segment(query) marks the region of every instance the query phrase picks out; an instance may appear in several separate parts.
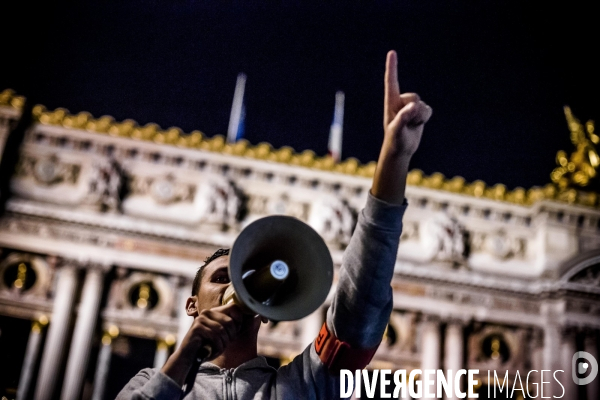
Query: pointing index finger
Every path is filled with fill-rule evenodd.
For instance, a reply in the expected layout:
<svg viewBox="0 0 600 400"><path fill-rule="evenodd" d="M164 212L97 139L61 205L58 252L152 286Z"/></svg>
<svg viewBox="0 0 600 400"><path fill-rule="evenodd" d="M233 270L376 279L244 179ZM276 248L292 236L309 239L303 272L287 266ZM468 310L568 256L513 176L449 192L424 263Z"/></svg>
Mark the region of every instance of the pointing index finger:
<svg viewBox="0 0 600 400"><path fill-rule="evenodd" d="M400 91L397 72L397 53L392 50L387 53L385 80L385 88L386 104L390 100L394 100L400 95Z"/></svg>

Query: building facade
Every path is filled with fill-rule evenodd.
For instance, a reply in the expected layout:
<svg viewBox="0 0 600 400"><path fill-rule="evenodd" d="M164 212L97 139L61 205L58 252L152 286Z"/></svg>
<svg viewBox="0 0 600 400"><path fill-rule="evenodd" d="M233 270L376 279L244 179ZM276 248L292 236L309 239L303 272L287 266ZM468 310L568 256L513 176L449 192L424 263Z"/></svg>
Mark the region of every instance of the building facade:
<svg viewBox="0 0 600 400"><path fill-rule="evenodd" d="M327 242L337 270L370 187L375 164L361 165L353 158L340 163L307 151L297 155L291 148L272 149L268 144L225 143L222 137L205 138L200 131L183 135L177 128L162 130L156 125L139 126L133 121L114 122L110 117L94 118L85 112L73 116L63 109L48 111L36 105L31 123L19 125L25 100L5 90L0 97L0 148L16 162L2 162L2 174L8 181L4 211L0 219L0 322L1 394L10 399L109 399L142 367L161 366L191 324L183 309L195 272L215 249L230 246L244 226L265 215L286 214L308 222ZM478 369L480 399L487 397L488 371L508 372L508 385L530 389L504 398L540 398L541 374L528 371L557 370L560 383L544 377L544 396L564 394L565 399L599 399L600 378L585 386L577 386L571 377L572 355L583 350L598 358L600 323L600 213L597 195L551 185L541 188L507 190L503 185L488 187L481 181L468 183L459 177L447 179L441 174L426 176L415 170L410 173L406 197L410 205L406 214L393 282L394 310L381 345L369 368L406 369ZM300 352L316 337L335 286L335 278L330 296L322 308L301 321L266 324L259 334L259 352L275 365L284 364Z"/></svg>

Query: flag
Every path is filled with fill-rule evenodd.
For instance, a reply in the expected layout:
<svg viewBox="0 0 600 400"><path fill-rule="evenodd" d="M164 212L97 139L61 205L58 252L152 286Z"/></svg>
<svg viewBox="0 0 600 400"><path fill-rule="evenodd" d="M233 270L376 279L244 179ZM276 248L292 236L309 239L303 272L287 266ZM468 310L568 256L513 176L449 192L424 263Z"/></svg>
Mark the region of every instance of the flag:
<svg viewBox="0 0 600 400"><path fill-rule="evenodd" d="M228 129L227 140L229 143L233 143L242 138L244 133L245 123L245 114L244 95L246 79L246 74L240 73L237 78L232 105Z"/></svg>
<svg viewBox="0 0 600 400"><path fill-rule="evenodd" d="M345 96L343 91L338 91L336 94L335 108L333 121L330 130L328 148L328 152L333 158L338 163L341 159L343 127L344 107Z"/></svg>

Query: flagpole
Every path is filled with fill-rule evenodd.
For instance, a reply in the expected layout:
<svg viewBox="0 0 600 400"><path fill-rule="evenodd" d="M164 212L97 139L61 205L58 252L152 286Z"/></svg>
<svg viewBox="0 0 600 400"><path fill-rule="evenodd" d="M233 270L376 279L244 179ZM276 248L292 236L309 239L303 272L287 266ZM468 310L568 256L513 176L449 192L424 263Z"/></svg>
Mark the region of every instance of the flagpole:
<svg viewBox="0 0 600 400"><path fill-rule="evenodd" d="M339 90L336 95L334 118L331 126L328 147L328 151L335 162L339 162L341 158L343 127L345 93Z"/></svg>
<svg viewBox="0 0 600 400"><path fill-rule="evenodd" d="M227 136L227 142L232 143L236 142L239 138L238 136L240 125L243 121L244 107L244 95L246 80L246 75L243 73L239 73L237 78L232 105Z"/></svg>

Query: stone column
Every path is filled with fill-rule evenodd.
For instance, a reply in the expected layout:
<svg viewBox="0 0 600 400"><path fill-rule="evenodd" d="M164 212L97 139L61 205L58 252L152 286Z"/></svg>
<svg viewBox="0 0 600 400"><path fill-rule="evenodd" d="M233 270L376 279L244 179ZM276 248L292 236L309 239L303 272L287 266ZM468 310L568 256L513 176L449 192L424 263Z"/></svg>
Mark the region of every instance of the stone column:
<svg viewBox="0 0 600 400"><path fill-rule="evenodd" d="M453 374L464 367L463 361L464 347L463 326L460 321L450 321L447 325L446 330L444 360L444 370L452 370ZM447 397L448 400L452 400L459 399L454 395ZM457 393L453 388L453 394Z"/></svg>
<svg viewBox="0 0 600 400"><path fill-rule="evenodd" d="M303 349L310 344L315 340L323 324L323 310L320 306L313 313L301 320L302 331L301 336L301 344Z"/></svg>
<svg viewBox="0 0 600 400"><path fill-rule="evenodd" d="M437 318L430 316L426 316L422 324L421 368L422 370L429 369L439 369L440 365L441 338L439 321Z"/></svg>
<svg viewBox="0 0 600 400"><path fill-rule="evenodd" d="M70 264L61 268L58 272L52 315L45 344L34 397L37 400L48 400L52 399L56 389L56 385L62 366L61 364L67 343L69 331L68 330L70 323L77 286L77 271L75 267Z"/></svg>
<svg viewBox="0 0 600 400"><path fill-rule="evenodd" d="M92 396L92 400L103 400L107 380L109 372L112 353L112 340L118 336L119 332L119 328L113 325L104 332L101 343L101 347L99 352L94 380L94 384Z"/></svg>
<svg viewBox="0 0 600 400"><path fill-rule="evenodd" d="M531 358L532 370L535 370L539 372L532 374L531 390L532 390L531 394L539 398L540 395L539 390L541 383L541 372L544 368L544 357L543 334L543 330L536 328L534 328L531 335ZM534 388L533 383L537 383L538 393L533 392Z"/></svg>
<svg viewBox="0 0 600 400"><path fill-rule="evenodd" d="M560 327L553 324L549 324L544 327L544 339L543 362L543 369L553 371L563 369L561 363L561 353L556 349L559 349L561 344L561 336ZM544 377L544 381L549 379L550 383L544 385L544 396L558 396L562 391L560 385L549 375Z"/></svg>
<svg viewBox="0 0 600 400"><path fill-rule="evenodd" d="M85 281L83 286L76 324L74 330L61 396L61 400L75 400L80 398L88 360L92 344L92 340L99 309L102 293L104 273L102 269L97 267L92 267L87 270Z"/></svg>
<svg viewBox="0 0 600 400"><path fill-rule="evenodd" d="M178 295L177 304L178 330L177 335L177 346L179 346L190 328L194 319L186 314L186 304L187 300L191 295L192 287L191 283L188 285L181 286L178 290L177 297Z"/></svg>
<svg viewBox="0 0 600 400"><path fill-rule="evenodd" d="M561 344L560 348L561 356L560 369L565 371L560 379L561 383L564 387L565 394L563 398L566 399L572 399L574 400L578 398L578 387L574 382L572 378L572 357L577 352L576 333L574 329L566 328L561 331ZM561 375L557 375L557 377ZM559 390L558 394L560 394Z"/></svg>
<svg viewBox="0 0 600 400"><path fill-rule="evenodd" d="M597 331L591 331L586 334L584 341L584 351L590 353L600 364L600 360L598 352L598 335ZM600 371L599 375L590 383L586 386L587 394L588 399L600 399Z"/></svg>
<svg viewBox="0 0 600 400"><path fill-rule="evenodd" d="M48 323L48 319L44 314L40 318L32 323L32 327L28 341L24 360L21 372L21 376L16 397L19 400L26 400L31 398L33 386L33 377L35 376L35 372L36 363L38 359L42 343L43 331Z"/></svg>

